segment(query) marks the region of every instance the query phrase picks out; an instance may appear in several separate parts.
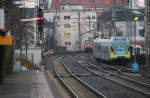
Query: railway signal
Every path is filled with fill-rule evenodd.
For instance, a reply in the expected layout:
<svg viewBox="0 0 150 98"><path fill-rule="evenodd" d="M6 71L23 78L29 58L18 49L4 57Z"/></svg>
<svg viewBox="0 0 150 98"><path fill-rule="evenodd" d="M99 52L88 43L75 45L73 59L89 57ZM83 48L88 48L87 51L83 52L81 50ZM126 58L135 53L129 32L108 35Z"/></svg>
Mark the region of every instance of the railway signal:
<svg viewBox="0 0 150 98"><path fill-rule="evenodd" d="M40 32L43 32L43 23L44 19L43 14L43 10L39 8L38 10L37 19L38 31L38 32L42 33Z"/></svg>
<svg viewBox="0 0 150 98"><path fill-rule="evenodd" d="M13 37L8 34L8 29L0 29L0 45L12 45L13 43Z"/></svg>

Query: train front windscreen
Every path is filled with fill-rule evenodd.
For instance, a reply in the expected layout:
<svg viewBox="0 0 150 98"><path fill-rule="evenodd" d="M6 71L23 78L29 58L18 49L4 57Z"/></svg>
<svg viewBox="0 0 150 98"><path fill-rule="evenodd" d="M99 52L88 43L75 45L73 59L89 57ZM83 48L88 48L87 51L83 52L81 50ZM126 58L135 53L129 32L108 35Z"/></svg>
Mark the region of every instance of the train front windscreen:
<svg viewBox="0 0 150 98"><path fill-rule="evenodd" d="M129 46L129 42L127 38L114 38L112 41L112 48L115 50L122 49L126 51L128 50Z"/></svg>

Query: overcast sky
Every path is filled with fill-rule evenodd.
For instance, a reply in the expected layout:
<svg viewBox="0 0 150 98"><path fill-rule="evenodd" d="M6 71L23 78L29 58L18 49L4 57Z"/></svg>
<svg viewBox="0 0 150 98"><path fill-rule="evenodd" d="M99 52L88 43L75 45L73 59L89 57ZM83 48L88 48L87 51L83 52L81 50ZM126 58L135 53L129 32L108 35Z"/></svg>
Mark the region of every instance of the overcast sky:
<svg viewBox="0 0 150 98"><path fill-rule="evenodd" d="M144 1L145 0L138 0L139 5L140 7L144 7L145 6Z"/></svg>
<svg viewBox="0 0 150 98"><path fill-rule="evenodd" d="M53 0L49 0L49 5L51 5L51 1Z"/></svg>

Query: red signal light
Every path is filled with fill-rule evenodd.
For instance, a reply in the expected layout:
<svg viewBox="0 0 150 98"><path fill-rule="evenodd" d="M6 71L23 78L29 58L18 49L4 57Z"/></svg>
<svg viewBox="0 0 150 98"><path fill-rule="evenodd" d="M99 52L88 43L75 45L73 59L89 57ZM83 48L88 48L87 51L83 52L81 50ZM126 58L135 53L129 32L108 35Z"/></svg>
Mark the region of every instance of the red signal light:
<svg viewBox="0 0 150 98"><path fill-rule="evenodd" d="M44 20L43 16L37 16L37 20L40 21Z"/></svg>

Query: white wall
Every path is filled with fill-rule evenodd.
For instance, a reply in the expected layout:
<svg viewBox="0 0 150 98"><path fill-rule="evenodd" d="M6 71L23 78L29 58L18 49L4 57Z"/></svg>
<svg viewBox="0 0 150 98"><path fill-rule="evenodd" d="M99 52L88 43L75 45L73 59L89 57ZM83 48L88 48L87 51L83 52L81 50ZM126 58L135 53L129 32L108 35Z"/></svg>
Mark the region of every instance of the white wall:
<svg viewBox="0 0 150 98"><path fill-rule="evenodd" d="M41 49L28 49L28 60L32 60L31 56L33 53L34 58L33 59L34 64L40 65L39 64L41 60ZM20 54L20 50L15 50L15 54ZM25 50L23 50L23 54L25 54Z"/></svg>
<svg viewBox="0 0 150 98"><path fill-rule="evenodd" d="M73 5L68 4L60 6L61 10L79 10L84 8L80 5Z"/></svg>
<svg viewBox="0 0 150 98"><path fill-rule="evenodd" d="M130 0L131 3L132 1L132 9L144 8L145 7L144 0Z"/></svg>
<svg viewBox="0 0 150 98"><path fill-rule="evenodd" d="M78 20L79 22L78 17L79 19L78 13L80 13L74 10L71 10L74 9L83 9L82 6L78 5L62 5L68 10L61 10L61 11L57 13L54 11L48 12L50 13L45 13L44 17L48 20L53 21L53 17L57 15L58 17L59 15L59 20L56 20L57 24L58 25L60 26L55 28L57 29L56 32L56 38L58 41L58 45L63 46L65 46L67 47L68 52L69 51L78 51L79 49L79 29ZM81 29L80 31L82 35L81 38L82 40L81 45L84 41L85 40L89 38L89 37L93 37L93 36L92 32L90 34L86 32L89 31L89 19L86 17L91 16L89 17L95 16L95 19L91 19L90 21L91 23L90 28L91 26L91 30L95 29L96 25L95 26L95 28L93 26L93 24L96 24L96 22L97 20L96 12L94 10L93 8L93 11L81 11L80 14L80 29ZM65 38L64 33L69 33L71 34L70 38ZM71 28L66 28L65 29L64 24L70 24L71 26ZM64 19L64 16L70 16L70 19ZM67 46L65 44L65 42L71 42L71 45L67 45ZM71 9L69 9L70 7ZM81 47L83 47L82 45Z"/></svg>

